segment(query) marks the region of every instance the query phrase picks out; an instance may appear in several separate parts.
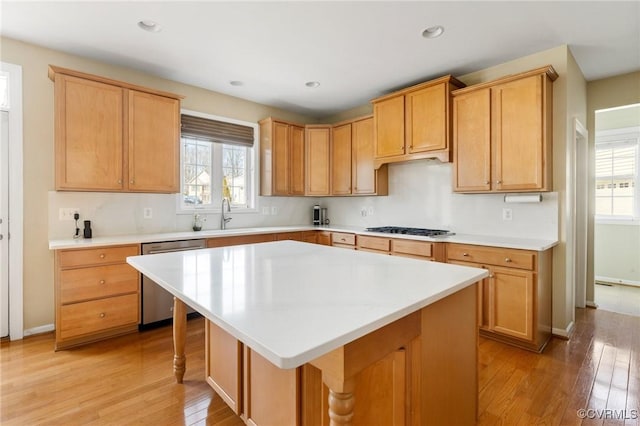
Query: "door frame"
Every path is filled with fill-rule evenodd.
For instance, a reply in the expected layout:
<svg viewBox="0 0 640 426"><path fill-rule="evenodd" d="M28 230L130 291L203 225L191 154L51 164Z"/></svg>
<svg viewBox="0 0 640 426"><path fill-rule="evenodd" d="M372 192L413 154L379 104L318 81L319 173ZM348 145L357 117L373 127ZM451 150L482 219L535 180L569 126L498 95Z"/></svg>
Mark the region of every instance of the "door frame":
<svg viewBox="0 0 640 426"><path fill-rule="evenodd" d="M22 66L4 62L0 62L0 69L9 74L9 90L10 96L9 119L9 180L11 187L9 195L9 220L8 224L9 244L9 339L18 340L23 338L24 331L23 322L23 191L23 103Z"/></svg>
<svg viewBox="0 0 640 426"><path fill-rule="evenodd" d="M587 251L588 209L587 191L588 185L588 131L578 118L573 119L573 138L568 145L567 160L567 209L566 213L567 233L567 255L566 274L567 282L571 284L571 307L586 308Z"/></svg>

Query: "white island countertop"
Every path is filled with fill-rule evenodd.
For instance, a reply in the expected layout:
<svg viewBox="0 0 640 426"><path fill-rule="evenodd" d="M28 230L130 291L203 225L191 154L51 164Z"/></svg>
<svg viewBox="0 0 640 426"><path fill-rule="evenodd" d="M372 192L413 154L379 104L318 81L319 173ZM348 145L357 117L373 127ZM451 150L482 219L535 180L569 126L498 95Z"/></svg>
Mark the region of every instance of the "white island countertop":
<svg viewBox="0 0 640 426"><path fill-rule="evenodd" d="M280 368L295 368L467 287L487 276L487 270L341 249L292 241L275 242L131 257L127 258L127 262L207 318Z"/></svg>

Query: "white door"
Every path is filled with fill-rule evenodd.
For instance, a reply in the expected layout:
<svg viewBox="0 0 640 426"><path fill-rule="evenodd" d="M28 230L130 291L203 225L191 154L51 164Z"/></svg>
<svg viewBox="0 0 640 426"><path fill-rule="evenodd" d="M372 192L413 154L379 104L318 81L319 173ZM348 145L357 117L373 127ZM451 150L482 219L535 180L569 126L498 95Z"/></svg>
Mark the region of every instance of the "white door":
<svg viewBox="0 0 640 426"><path fill-rule="evenodd" d="M8 195L9 191L9 176L8 169L9 159L9 122L8 118L9 114L7 111L0 111L0 214L0 337L4 337L9 335L9 248L8 227L9 219L8 215L9 199Z"/></svg>

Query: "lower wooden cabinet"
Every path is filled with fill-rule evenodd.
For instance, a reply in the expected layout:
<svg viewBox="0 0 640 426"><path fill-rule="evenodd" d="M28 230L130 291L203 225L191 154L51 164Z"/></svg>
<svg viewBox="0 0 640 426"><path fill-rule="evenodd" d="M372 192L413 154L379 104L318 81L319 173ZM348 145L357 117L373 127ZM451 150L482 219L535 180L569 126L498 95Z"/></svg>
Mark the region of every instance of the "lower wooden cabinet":
<svg viewBox="0 0 640 426"><path fill-rule="evenodd" d="M249 425L262 426L296 425L313 426L326 426L330 424L328 416L328 388L323 384L321 371L309 363L298 368L286 370L280 369L211 322L206 320L206 380L220 397ZM359 425L377 425L404 426L408 415L408 390L411 386L409 359L410 348L400 348L358 373L354 392L358 397L352 424Z"/></svg>
<svg viewBox="0 0 640 426"><path fill-rule="evenodd" d="M126 257L140 254L138 244L121 246L60 250L55 251L55 294L56 324L55 349L59 350L125 333L136 331L139 322L140 286L140 274L133 268L126 264Z"/></svg>
<svg viewBox="0 0 640 426"><path fill-rule="evenodd" d="M331 245L331 232L327 231L315 231L316 235L316 243L319 244L329 246Z"/></svg>
<svg viewBox="0 0 640 426"><path fill-rule="evenodd" d="M456 244L448 244L447 253L448 263L487 269L490 275L477 286L478 313L478 324L481 335L538 352L543 350L551 335L551 249L542 252Z"/></svg>

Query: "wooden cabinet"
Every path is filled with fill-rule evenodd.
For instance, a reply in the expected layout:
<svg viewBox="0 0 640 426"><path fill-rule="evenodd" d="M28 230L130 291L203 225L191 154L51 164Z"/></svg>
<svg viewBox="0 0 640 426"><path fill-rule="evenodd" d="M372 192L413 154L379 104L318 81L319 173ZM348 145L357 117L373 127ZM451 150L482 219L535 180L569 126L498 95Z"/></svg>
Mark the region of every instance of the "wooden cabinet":
<svg viewBox="0 0 640 426"><path fill-rule="evenodd" d="M356 249L356 236L355 234L336 232L331 232L331 246L340 247L350 249Z"/></svg>
<svg viewBox="0 0 640 426"><path fill-rule="evenodd" d="M207 247L209 248L230 246L248 244L252 244L264 242L269 242L276 241L276 233L271 233L269 234L255 234L236 236L227 236L223 237L211 238L207 239Z"/></svg>
<svg viewBox="0 0 640 426"><path fill-rule="evenodd" d="M49 77L54 81L55 135L55 190L143 192L173 193L179 191L180 96L62 68L49 66Z"/></svg>
<svg viewBox="0 0 640 426"><path fill-rule="evenodd" d="M551 250L540 252L525 250L506 249L458 244L447 244L447 262L487 269L490 275L478 287L478 323L482 334L509 343L539 352L543 349L551 335Z"/></svg>
<svg viewBox="0 0 640 426"><path fill-rule="evenodd" d="M270 118L259 121L261 140L260 151L261 173L260 184L261 188L260 195L266 196L273 195L304 195L305 189L305 146L304 127L294 124Z"/></svg>
<svg viewBox="0 0 640 426"><path fill-rule="evenodd" d="M451 117L450 92L465 85L449 75L438 79L419 84L385 96L372 101L374 108L374 126L375 168L386 163L425 158L437 158L445 162L450 161Z"/></svg>
<svg viewBox="0 0 640 426"><path fill-rule="evenodd" d="M444 262L446 258L445 253L445 244L441 243L415 240L405 239L391 239L390 253L391 255L414 258L422 260L429 260L433 261Z"/></svg>
<svg viewBox="0 0 640 426"><path fill-rule="evenodd" d="M346 195L351 194L352 189L351 184L352 158L352 127L351 123L340 125L332 128L331 148L331 191L332 195Z"/></svg>
<svg viewBox="0 0 640 426"><path fill-rule="evenodd" d="M331 190L330 185L330 166L331 162L330 153L330 142L331 130L330 126L318 125L307 125L305 129L306 167L306 195L330 195Z"/></svg>
<svg viewBox="0 0 640 426"><path fill-rule="evenodd" d="M316 231L316 243L319 244L324 245L331 246L331 232L327 231Z"/></svg>
<svg viewBox="0 0 640 426"><path fill-rule="evenodd" d="M552 190L552 83L558 76L550 65L539 69L458 90L453 93L454 192L519 192Z"/></svg>
<svg viewBox="0 0 640 426"><path fill-rule="evenodd" d="M140 274L133 268L126 264L126 257L139 254L139 245L129 245L86 249L59 250L55 252L55 292L56 326L55 349L58 350L137 330L139 319L139 298Z"/></svg>
<svg viewBox="0 0 640 426"><path fill-rule="evenodd" d="M241 415L243 407L242 393L243 387L242 379L243 355L243 347L242 343L210 321L205 320L205 373L206 381L237 415Z"/></svg>
<svg viewBox="0 0 640 426"><path fill-rule="evenodd" d="M356 235L357 249L363 251L368 251L377 252L383 254L389 254L390 246L390 239L381 237L377 237L362 235Z"/></svg>

